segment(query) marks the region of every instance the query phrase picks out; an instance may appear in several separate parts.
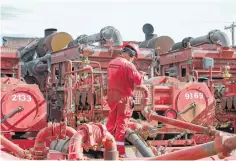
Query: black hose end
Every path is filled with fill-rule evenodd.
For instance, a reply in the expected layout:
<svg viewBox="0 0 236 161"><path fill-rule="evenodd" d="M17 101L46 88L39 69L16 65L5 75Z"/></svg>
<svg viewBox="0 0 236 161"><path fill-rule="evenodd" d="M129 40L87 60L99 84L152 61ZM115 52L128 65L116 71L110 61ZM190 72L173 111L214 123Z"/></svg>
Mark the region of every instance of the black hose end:
<svg viewBox="0 0 236 161"><path fill-rule="evenodd" d="M188 43L190 43L190 41L194 38L190 37L187 37L183 39L182 42L182 47L184 48L188 47Z"/></svg>

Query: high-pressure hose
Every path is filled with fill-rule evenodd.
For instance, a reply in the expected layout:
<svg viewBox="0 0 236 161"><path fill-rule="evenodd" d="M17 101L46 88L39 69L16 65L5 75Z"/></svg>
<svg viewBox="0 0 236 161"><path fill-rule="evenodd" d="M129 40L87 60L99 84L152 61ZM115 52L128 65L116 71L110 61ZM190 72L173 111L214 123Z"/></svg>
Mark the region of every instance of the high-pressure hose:
<svg viewBox="0 0 236 161"><path fill-rule="evenodd" d="M217 135L219 134L218 132L216 137L214 141L199 145L190 147L182 150L180 150L170 153L159 156L144 158L127 158L124 160L196 160L208 157L213 156L218 154L218 156L221 160L222 159L231 155L231 154L236 148L236 136L230 137Z"/></svg>
<svg viewBox="0 0 236 161"><path fill-rule="evenodd" d="M132 143L142 155L144 157L152 157L156 156L154 154L148 145L138 136L136 132L128 128L126 131L126 139Z"/></svg>
<svg viewBox="0 0 236 161"><path fill-rule="evenodd" d="M129 124L128 125L129 128L126 131L126 139L132 143L144 157L148 157L155 156L154 154L148 145L139 137L135 131L141 132L145 132L146 131L150 132L154 130L155 132L155 128L152 126L148 124L145 124L143 121L131 120ZM143 109L147 106L149 99L149 93L147 87L146 87L142 85L135 87L135 90L138 90L144 93L144 96L142 100L141 101L142 106L141 109Z"/></svg>

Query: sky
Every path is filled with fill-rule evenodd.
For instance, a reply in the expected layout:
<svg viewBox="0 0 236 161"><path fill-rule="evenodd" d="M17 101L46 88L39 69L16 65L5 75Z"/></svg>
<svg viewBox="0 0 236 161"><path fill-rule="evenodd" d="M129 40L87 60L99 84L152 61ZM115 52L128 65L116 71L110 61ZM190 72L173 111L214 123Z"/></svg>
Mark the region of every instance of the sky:
<svg viewBox="0 0 236 161"><path fill-rule="evenodd" d="M82 34L90 35L91 34L98 33L103 27L112 26L119 30L124 41L143 41L145 37L141 27L146 23L149 23L153 25L155 34L159 36L169 36L176 42L182 41L183 38L188 37L197 37L205 35L211 30L218 29L226 33L231 41L231 31L223 28L232 24L232 22L236 22L236 0L0 0L1 4L1 36L39 37L44 37L44 29L49 28L56 28L60 31L67 32L74 38Z"/></svg>

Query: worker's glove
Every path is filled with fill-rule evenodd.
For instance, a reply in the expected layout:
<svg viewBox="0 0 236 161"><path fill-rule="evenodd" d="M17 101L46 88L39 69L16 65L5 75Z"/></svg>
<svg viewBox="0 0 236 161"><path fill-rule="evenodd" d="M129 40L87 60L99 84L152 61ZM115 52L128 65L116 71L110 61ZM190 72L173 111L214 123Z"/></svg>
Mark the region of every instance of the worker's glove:
<svg viewBox="0 0 236 161"><path fill-rule="evenodd" d="M143 76L143 80L148 80L148 74L146 72L140 71L140 72Z"/></svg>
<svg viewBox="0 0 236 161"><path fill-rule="evenodd" d="M143 75L146 75L147 73L142 71L138 71Z"/></svg>

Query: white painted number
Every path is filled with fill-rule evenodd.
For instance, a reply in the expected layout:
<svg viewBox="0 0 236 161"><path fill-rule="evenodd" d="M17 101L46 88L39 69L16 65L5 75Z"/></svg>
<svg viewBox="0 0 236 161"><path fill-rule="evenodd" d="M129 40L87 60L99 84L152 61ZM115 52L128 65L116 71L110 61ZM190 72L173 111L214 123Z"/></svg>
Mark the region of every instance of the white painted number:
<svg viewBox="0 0 236 161"><path fill-rule="evenodd" d="M203 99L204 97L203 93L201 92L195 92L193 93L185 93L185 99Z"/></svg>
<svg viewBox="0 0 236 161"><path fill-rule="evenodd" d="M12 95L12 101L24 101L31 102L32 99L31 96L24 94L16 94Z"/></svg>

